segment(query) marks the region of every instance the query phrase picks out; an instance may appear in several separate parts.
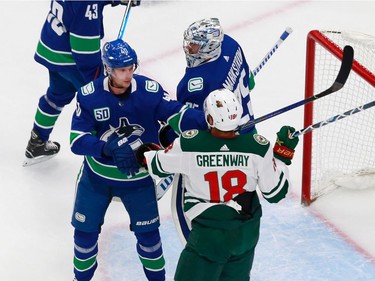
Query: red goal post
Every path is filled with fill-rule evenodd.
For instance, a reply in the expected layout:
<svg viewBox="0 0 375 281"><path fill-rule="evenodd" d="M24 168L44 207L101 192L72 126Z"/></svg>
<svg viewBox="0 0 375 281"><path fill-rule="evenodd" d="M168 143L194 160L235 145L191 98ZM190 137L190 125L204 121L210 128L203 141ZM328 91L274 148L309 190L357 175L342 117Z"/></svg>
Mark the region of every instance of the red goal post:
<svg viewBox="0 0 375 281"><path fill-rule="evenodd" d="M311 133L305 134L303 140L303 166L301 204L310 205L316 198L334 190L338 187L345 186L351 188L363 188L369 184L375 184L375 110L369 110L322 128ZM375 100L375 37L352 31L324 31L314 30L307 33L305 94L306 98L315 95L331 85L334 80L340 66L342 57L342 50L345 45L351 45L354 50L354 59L351 73L344 87L338 92L311 103L306 104L304 110L304 128L335 115L368 102ZM368 180L368 176L374 177L374 182Z"/></svg>

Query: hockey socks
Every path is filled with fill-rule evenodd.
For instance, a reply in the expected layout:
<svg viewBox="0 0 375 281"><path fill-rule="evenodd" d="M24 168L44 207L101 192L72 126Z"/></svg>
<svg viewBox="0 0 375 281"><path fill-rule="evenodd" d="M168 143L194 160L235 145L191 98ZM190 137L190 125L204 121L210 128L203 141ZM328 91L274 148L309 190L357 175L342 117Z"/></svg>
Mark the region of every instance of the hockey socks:
<svg viewBox="0 0 375 281"><path fill-rule="evenodd" d="M40 98L34 122L34 129L35 129L39 132L40 136L43 141L47 141L60 114L62 110L62 108L58 108L55 106L51 106L54 105L51 101L49 101L46 95L45 95Z"/></svg>
<svg viewBox="0 0 375 281"><path fill-rule="evenodd" d="M78 281L87 281L91 280L97 267L97 260L96 260L98 252L98 232L88 233L77 230L75 230L74 235L74 272L75 276Z"/></svg>
<svg viewBox="0 0 375 281"><path fill-rule="evenodd" d="M137 251L144 270L146 276L149 281L165 281L165 262L163 254L162 245L160 238L159 230L154 230L154 231L143 233L135 233L137 240Z"/></svg>

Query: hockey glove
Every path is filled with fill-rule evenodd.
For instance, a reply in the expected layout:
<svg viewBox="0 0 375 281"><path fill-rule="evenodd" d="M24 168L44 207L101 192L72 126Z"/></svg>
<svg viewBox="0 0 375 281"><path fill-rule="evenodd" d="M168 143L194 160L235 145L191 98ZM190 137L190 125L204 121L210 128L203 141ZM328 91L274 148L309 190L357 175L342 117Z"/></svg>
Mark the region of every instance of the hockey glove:
<svg viewBox="0 0 375 281"><path fill-rule="evenodd" d="M296 130L292 127L288 126L283 126L277 134L277 139L275 145L273 149L274 155L274 157L282 161L287 165L290 165L292 159L294 155L294 150L297 145L299 141L299 137L295 137L291 138L290 135Z"/></svg>
<svg viewBox="0 0 375 281"><path fill-rule="evenodd" d="M153 150L160 150L161 148L158 144L152 143L144 143L137 149L136 154L137 163L141 166L147 169L147 165L145 156L144 155L145 152Z"/></svg>
<svg viewBox="0 0 375 281"><path fill-rule="evenodd" d="M178 134L174 131L170 125L166 124L159 130L159 142L163 148L167 148L178 136Z"/></svg>
<svg viewBox="0 0 375 281"><path fill-rule="evenodd" d="M123 136L119 136L115 131L108 139L106 143L103 148L103 154L108 157L112 157L116 165L121 172L130 176L134 176L139 170L139 165L138 165L133 151L128 142L127 138Z"/></svg>
<svg viewBox="0 0 375 281"><path fill-rule="evenodd" d="M133 7L141 5L140 4L141 0L120 0L122 6L123 5L128 5L129 1L131 2L131 6Z"/></svg>

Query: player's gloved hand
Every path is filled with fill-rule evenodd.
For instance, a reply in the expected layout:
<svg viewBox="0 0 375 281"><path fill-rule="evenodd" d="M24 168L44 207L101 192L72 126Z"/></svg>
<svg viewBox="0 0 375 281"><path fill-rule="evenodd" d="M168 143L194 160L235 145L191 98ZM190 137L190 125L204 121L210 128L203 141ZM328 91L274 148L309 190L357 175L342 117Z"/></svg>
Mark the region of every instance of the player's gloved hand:
<svg viewBox="0 0 375 281"><path fill-rule="evenodd" d="M133 7L141 5L140 4L141 0L120 0L121 5L128 5L129 1L131 2L131 6Z"/></svg>
<svg viewBox="0 0 375 281"><path fill-rule="evenodd" d="M159 130L159 142L163 148L167 148L178 136L178 134L174 131L170 125L166 124Z"/></svg>
<svg viewBox="0 0 375 281"><path fill-rule="evenodd" d="M153 150L160 150L161 148L158 144L152 143L144 143L137 149L136 154L137 163L141 166L147 169L147 165L145 156L144 155L145 152Z"/></svg>
<svg viewBox="0 0 375 281"><path fill-rule="evenodd" d="M121 172L130 176L134 176L139 170L139 165L138 165L133 151L128 142L128 138L117 134L117 132L113 132L108 139L106 143L103 148L103 154L108 157L112 157L116 165Z"/></svg>
<svg viewBox="0 0 375 281"><path fill-rule="evenodd" d="M277 139L273 149L274 155L274 157L282 161L287 165L290 165L292 159L294 155L294 150L297 145L299 141L299 137L291 137L291 133L295 132L295 128L288 126L283 126L277 134Z"/></svg>

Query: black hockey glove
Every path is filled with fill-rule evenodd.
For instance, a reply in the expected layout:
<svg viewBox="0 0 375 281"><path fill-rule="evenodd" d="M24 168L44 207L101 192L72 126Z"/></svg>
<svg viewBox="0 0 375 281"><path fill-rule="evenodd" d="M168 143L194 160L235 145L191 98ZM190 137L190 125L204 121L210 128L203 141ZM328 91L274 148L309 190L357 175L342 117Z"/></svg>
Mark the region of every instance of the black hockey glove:
<svg viewBox="0 0 375 281"><path fill-rule="evenodd" d="M130 176L134 176L139 170L139 165L138 165L133 151L128 142L127 137L117 135L117 132L113 132L108 139L106 143L103 148L103 154L108 157L112 157L116 165L121 172Z"/></svg>
<svg viewBox="0 0 375 281"><path fill-rule="evenodd" d="M166 124L159 130L159 142L163 148L167 148L178 136L178 134L174 131L170 125Z"/></svg>
<svg viewBox="0 0 375 281"><path fill-rule="evenodd" d="M128 5L129 1L131 2L131 6L133 7L141 5L140 4L141 0L120 0L121 5Z"/></svg>
<svg viewBox="0 0 375 281"><path fill-rule="evenodd" d="M294 137L292 138L290 137L291 133L295 132L295 128L288 126L283 126L277 134L277 139L273 149L274 155L274 157L282 161L287 165L290 165L294 155L294 150L297 145L299 141L299 137Z"/></svg>
<svg viewBox="0 0 375 281"><path fill-rule="evenodd" d="M137 163L141 166L147 169L147 165L145 156L144 155L145 152L153 150L160 150L161 148L158 144L152 143L144 143L137 149L136 154Z"/></svg>

